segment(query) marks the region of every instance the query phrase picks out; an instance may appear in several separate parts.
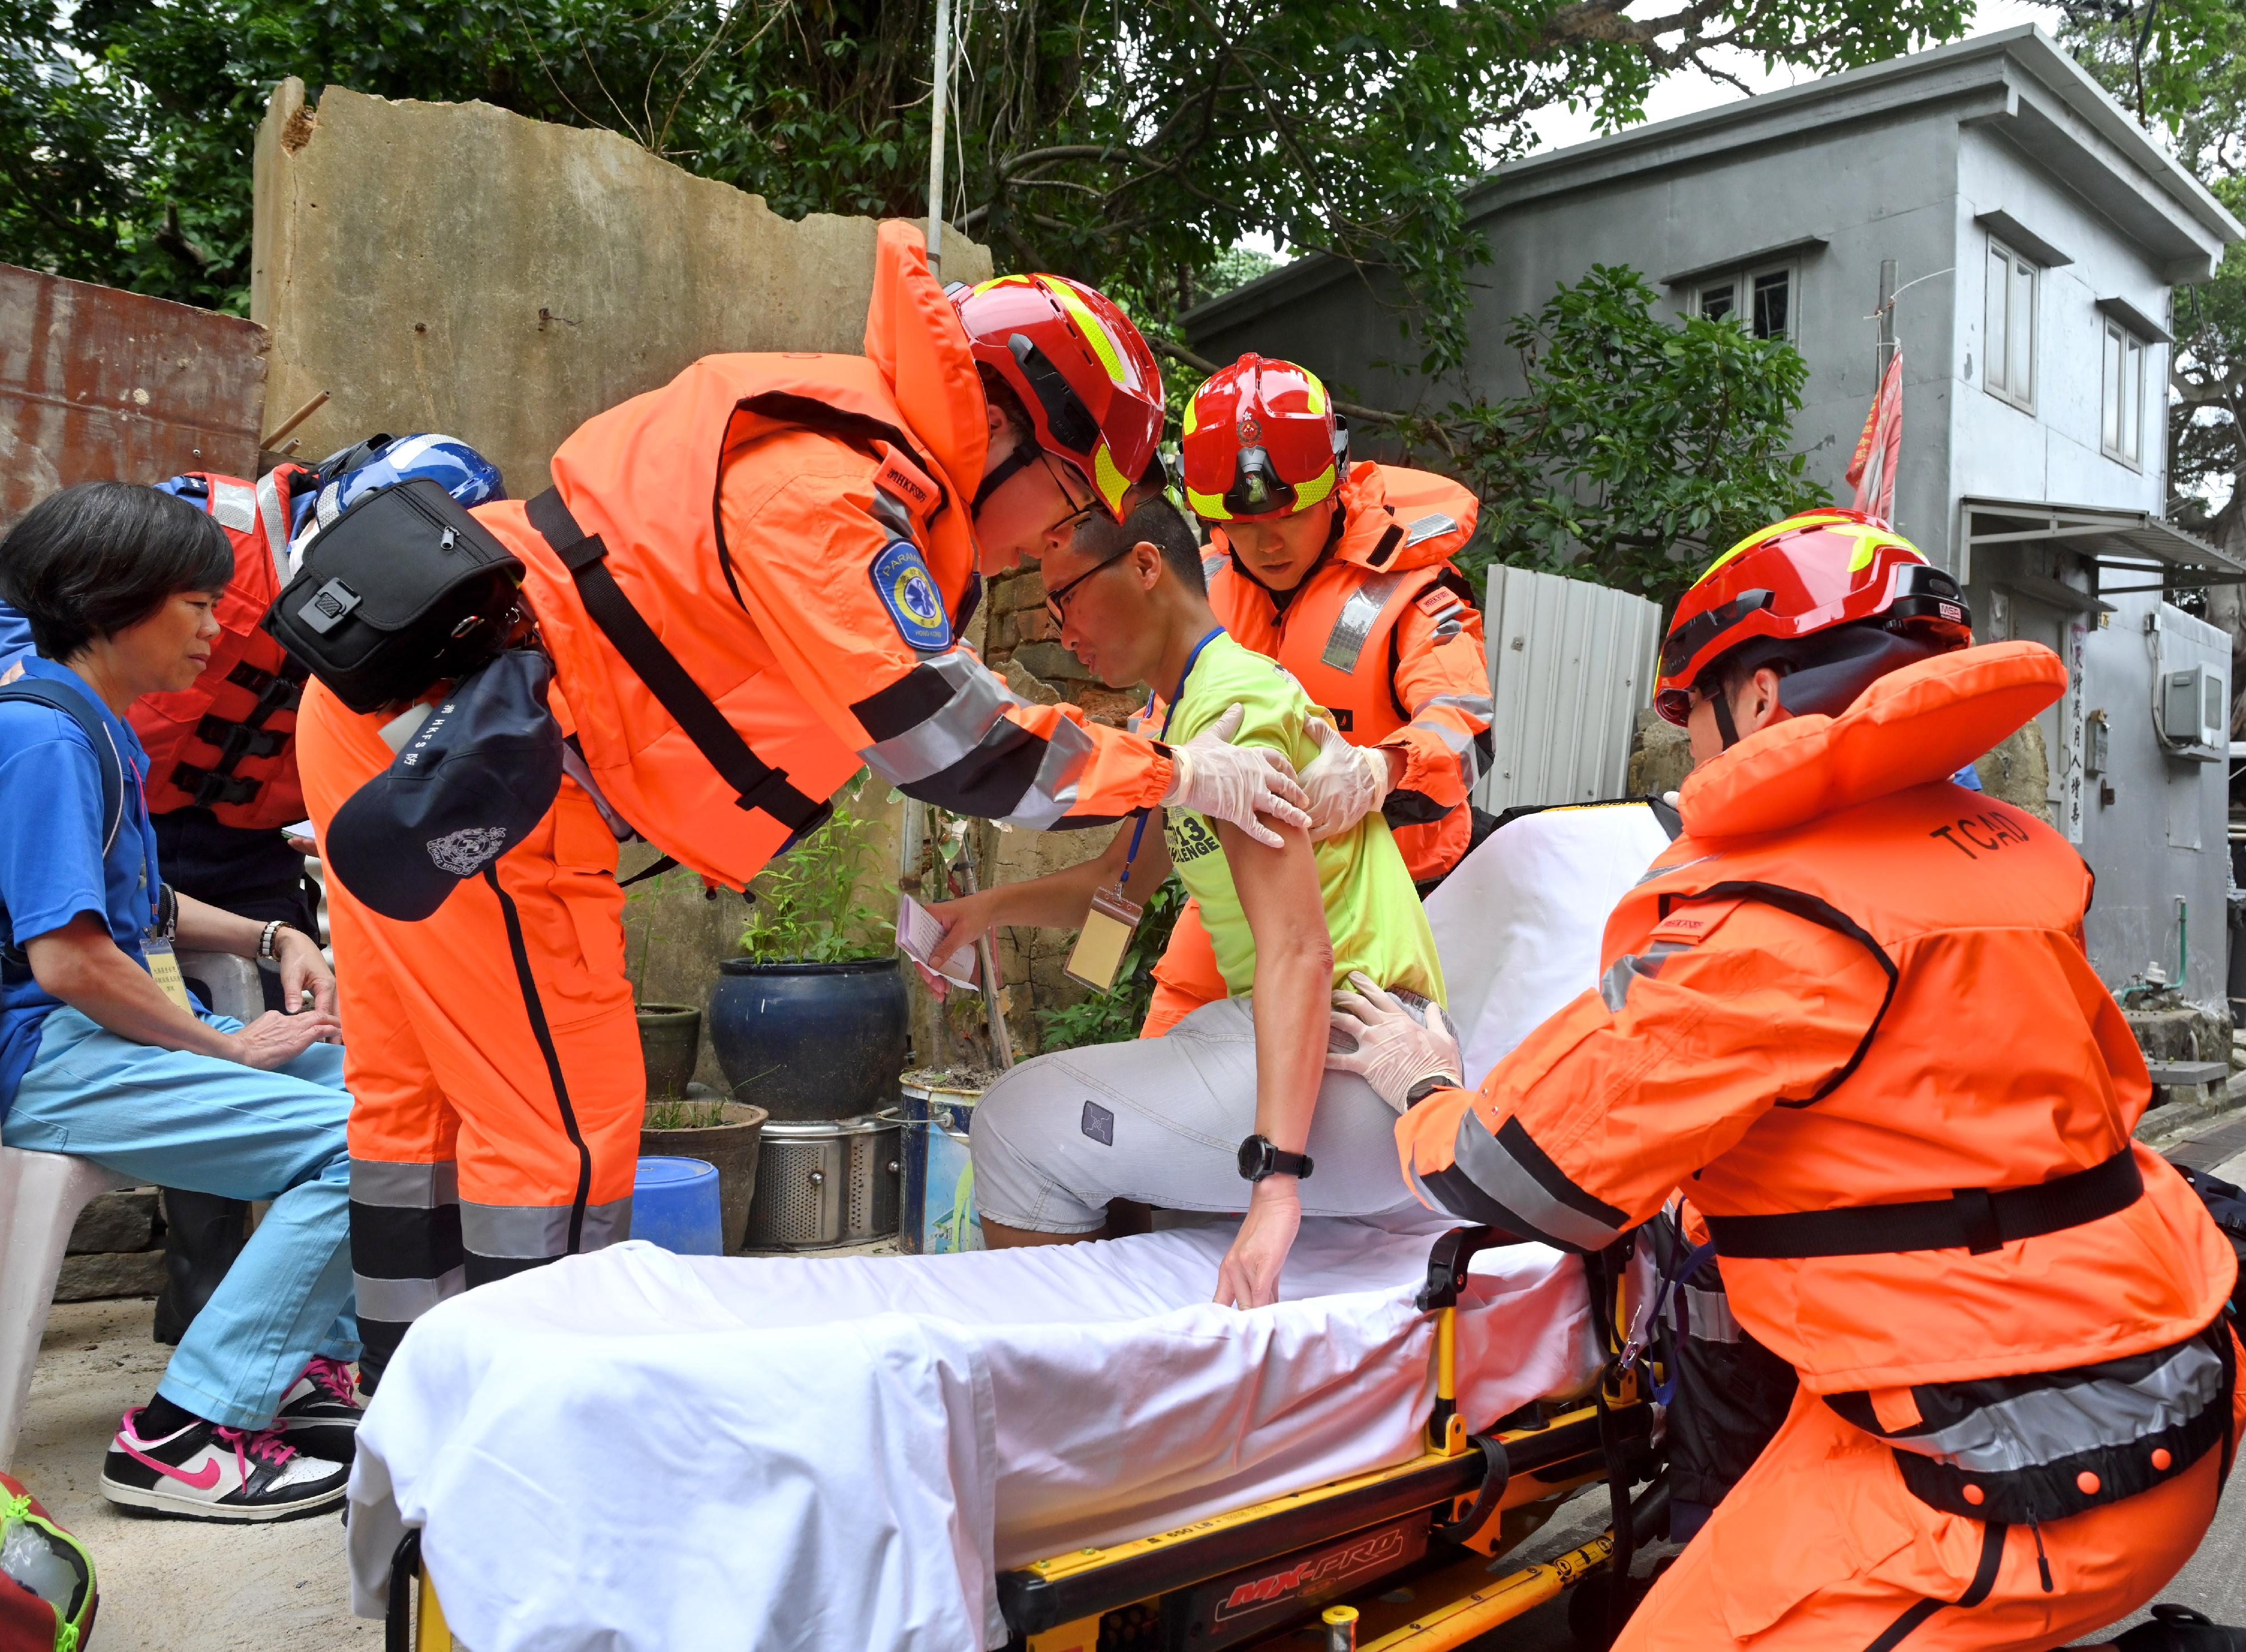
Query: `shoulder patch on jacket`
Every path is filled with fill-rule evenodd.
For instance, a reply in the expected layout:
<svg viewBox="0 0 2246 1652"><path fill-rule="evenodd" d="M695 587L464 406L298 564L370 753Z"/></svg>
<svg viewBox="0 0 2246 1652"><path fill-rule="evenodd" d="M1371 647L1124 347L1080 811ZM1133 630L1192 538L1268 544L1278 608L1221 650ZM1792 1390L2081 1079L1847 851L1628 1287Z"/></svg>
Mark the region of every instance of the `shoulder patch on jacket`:
<svg viewBox="0 0 2246 1652"><path fill-rule="evenodd" d="M1744 902L1740 898L1718 901L1681 903L1648 935L1648 942L1665 942L1685 945L1694 944L1710 934Z"/></svg>
<svg viewBox="0 0 2246 1652"><path fill-rule="evenodd" d="M940 592L917 547L902 538L888 544L874 559L870 570L874 588L905 642L918 652L941 652L950 648L954 633Z"/></svg>

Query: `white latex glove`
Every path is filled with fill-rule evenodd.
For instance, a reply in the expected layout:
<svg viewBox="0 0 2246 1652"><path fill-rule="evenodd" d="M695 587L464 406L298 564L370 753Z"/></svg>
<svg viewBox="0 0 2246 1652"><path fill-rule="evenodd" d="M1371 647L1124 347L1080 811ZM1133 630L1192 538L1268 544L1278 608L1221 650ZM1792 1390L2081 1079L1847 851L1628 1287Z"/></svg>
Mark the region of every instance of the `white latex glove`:
<svg viewBox="0 0 2246 1652"><path fill-rule="evenodd" d="M1281 753L1265 748L1237 747L1229 743L1244 718L1244 707L1235 704L1190 742L1174 747L1174 772L1172 785L1162 801L1233 824L1258 842L1277 849L1283 840L1256 817L1265 813L1281 824L1308 829L1311 820L1302 806L1307 799L1291 765Z"/></svg>
<svg viewBox="0 0 2246 1652"><path fill-rule="evenodd" d="M1323 841L1347 831L1381 806L1389 788L1389 767L1385 749L1352 745L1340 731L1322 718L1311 718L1307 731L1321 751L1300 773L1311 820L1310 834L1312 842Z"/></svg>
<svg viewBox="0 0 2246 1652"><path fill-rule="evenodd" d="M1358 1074L1400 1115L1409 1110L1408 1092L1424 1080L1438 1077L1454 1088L1462 1083L1463 1064L1457 1039L1439 1006L1429 1005L1427 1023L1423 1024L1410 1010L1358 971L1349 976L1356 992L1337 992L1333 997L1330 1026L1351 1044L1349 1050L1328 1050L1327 1068Z"/></svg>

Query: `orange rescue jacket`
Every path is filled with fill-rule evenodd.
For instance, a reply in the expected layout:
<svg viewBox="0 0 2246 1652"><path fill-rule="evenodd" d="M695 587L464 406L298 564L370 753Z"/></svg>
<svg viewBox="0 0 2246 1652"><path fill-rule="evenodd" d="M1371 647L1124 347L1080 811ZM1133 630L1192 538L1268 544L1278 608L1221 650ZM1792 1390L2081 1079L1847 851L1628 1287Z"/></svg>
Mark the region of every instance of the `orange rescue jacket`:
<svg viewBox="0 0 2246 1652"><path fill-rule="evenodd" d="M276 829L305 818L294 748L296 707L307 674L259 624L288 579L291 481L303 468L283 464L257 481L195 472L208 490L201 504L228 535L235 554L235 570L214 611L221 629L208 664L189 689L145 696L132 705L127 717L150 757L146 805L153 815L197 806L208 808L223 825L248 829Z"/></svg>
<svg viewBox="0 0 2246 1652"><path fill-rule="evenodd" d="M1651 1216L1680 1183L1710 1221L1737 1320L1827 1397L1868 1390L1883 1431L1918 1425L1908 1386L2055 1371L2169 1349L2203 1332L2229 1293L2236 1261L2196 1197L2171 1167L2130 1137L2150 1095L2146 1068L2122 1015L2088 964L2080 932L2092 880L2073 848L2038 819L1943 779L2059 697L2066 671L2047 649L2014 642L1943 655L1881 678L1841 717L1795 717L1752 735L1687 778L1680 800L1685 830L1608 921L1602 984L1552 1017L1487 1077L1479 1095L1438 1091L1398 1126L1406 1174L1439 1207L1583 1249ZM2215 1354L2188 1350L2194 1383L2213 1384Z"/></svg>
<svg viewBox="0 0 2246 1652"><path fill-rule="evenodd" d="M556 667L555 707L609 810L679 862L719 883L744 885L827 797L862 765L912 795L958 812L1047 829L1101 825L1160 801L1173 776L1166 746L1086 720L1079 708L1023 703L958 640L980 589L969 510L988 440L980 381L950 303L929 271L918 232L892 222L881 227L863 357L804 353L716 355L580 426L553 459L554 495L480 506L475 514L526 561L525 595ZM762 806L749 807L588 609L589 564L597 564L762 765L778 776ZM534 523L553 524L555 496L584 540L557 545Z"/></svg>
<svg viewBox="0 0 2246 1652"><path fill-rule="evenodd" d="M1490 765L1492 704L1481 619L1468 583L1450 560L1473 535L1480 506L1471 492L1446 478L1406 468L1360 461L1341 488L1339 540L1283 603L1235 566L1220 526L1204 557L1211 604L1219 620L1237 641L1283 663L1355 745L1396 747L1405 753L1405 771L1383 808L1415 880L1440 877L1464 855L1471 837L1469 794Z"/></svg>

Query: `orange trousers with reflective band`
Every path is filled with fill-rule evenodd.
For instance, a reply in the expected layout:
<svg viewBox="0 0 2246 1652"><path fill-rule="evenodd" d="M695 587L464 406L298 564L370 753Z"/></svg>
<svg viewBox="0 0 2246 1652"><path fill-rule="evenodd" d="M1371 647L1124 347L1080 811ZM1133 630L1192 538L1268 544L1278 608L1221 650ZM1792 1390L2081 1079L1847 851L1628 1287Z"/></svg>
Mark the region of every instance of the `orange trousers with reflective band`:
<svg viewBox="0 0 2246 1652"><path fill-rule="evenodd" d="M2037 1652L2087 1641L2151 1600L2193 1554L2210 1525L2220 1489L2221 1445L2173 1479L2133 1497L2033 1528L1964 1519L1930 1507L1905 1488L1889 1447L1848 1424L1805 1389L1770 1445L1657 1583L1615 1643L1614 1652ZM2233 1402L2235 1430L2246 1433L2246 1357ZM2046 1593L2038 1567L2038 1535L2052 1581Z"/></svg>
<svg viewBox="0 0 2246 1652"><path fill-rule="evenodd" d="M464 880L427 921L403 923L369 911L331 875L327 887L349 1086L352 1263L367 1358L376 1377L412 1319L459 1289L627 1238L644 1099L644 1072L625 961L616 842L585 792L565 778L555 803L535 828L480 876ZM346 798L391 760L377 716L352 714L314 679L304 693L296 746L308 806L321 833Z"/></svg>

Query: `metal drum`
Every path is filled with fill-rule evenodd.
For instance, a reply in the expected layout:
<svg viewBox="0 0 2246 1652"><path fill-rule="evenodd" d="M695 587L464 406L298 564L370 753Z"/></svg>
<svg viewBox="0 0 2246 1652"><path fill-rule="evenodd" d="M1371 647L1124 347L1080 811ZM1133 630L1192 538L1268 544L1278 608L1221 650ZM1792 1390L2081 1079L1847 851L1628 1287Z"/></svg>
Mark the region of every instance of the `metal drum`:
<svg viewBox="0 0 2246 1652"><path fill-rule="evenodd" d="M862 1243L895 1235L899 1225L901 1185L900 1125L896 1118L866 1117L841 1120L769 1121L765 1126L745 1240L746 1249L809 1249Z"/></svg>
<svg viewBox="0 0 2246 1652"><path fill-rule="evenodd" d="M901 1082L904 1105L882 1117L899 1117L902 1123L902 1200L899 1246L905 1254L939 1254L985 1247L974 1201L970 1133L973 1109L982 1089L946 1083L943 1075L909 1072Z"/></svg>

